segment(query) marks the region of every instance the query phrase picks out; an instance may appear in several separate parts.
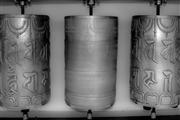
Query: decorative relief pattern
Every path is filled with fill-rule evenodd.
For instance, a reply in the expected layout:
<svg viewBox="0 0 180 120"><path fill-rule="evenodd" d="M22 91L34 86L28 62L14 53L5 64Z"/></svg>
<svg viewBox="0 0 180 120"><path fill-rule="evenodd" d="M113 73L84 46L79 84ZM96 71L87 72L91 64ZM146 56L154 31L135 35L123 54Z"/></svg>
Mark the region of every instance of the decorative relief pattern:
<svg viewBox="0 0 180 120"><path fill-rule="evenodd" d="M156 63L158 62L157 59L156 47L155 40L150 38L145 38L143 39L139 38L139 39L137 38L132 40L137 42L132 43L132 49L131 53L132 52L131 54L134 60L135 58L140 65L141 63L141 61L146 60L152 61L152 62Z"/></svg>
<svg viewBox="0 0 180 120"><path fill-rule="evenodd" d="M26 32L29 26L29 20L27 19L21 18L11 18L13 19L9 18L11 19L7 19L6 23L7 23L8 30L16 36L17 36L17 38L21 35ZM18 19L18 21L21 21L19 22L14 22L14 20L15 20Z"/></svg>
<svg viewBox="0 0 180 120"><path fill-rule="evenodd" d="M167 37L169 33L174 32L175 32L176 28L177 30L178 21L176 17L167 17L165 18L158 18L157 21L157 25L158 27L161 31L162 32L166 34L166 38Z"/></svg>
<svg viewBox="0 0 180 120"><path fill-rule="evenodd" d="M47 40L48 43L49 35L49 28L50 30L49 25L49 21L42 19L38 18L38 19L31 18L31 22L32 28L36 35L37 38L38 36L41 40L44 36L45 40Z"/></svg>
<svg viewBox="0 0 180 120"><path fill-rule="evenodd" d="M145 74L144 81L143 79L144 83L144 84L147 88L152 89L154 85L155 86L157 83L155 76L155 71L153 70L144 70Z"/></svg>
<svg viewBox="0 0 180 120"><path fill-rule="evenodd" d="M24 81L23 88L24 88L33 93L39 92L38 91L38 85L39 87L38 82L38 73L36 72L25 72L23 75L26 81Z"/></svg>
<svg viewBox="0 0 180 120"><path fill-rule="evenodd" d="M180 69L179 60L180 53L179 50L180 49L179 44L179 39L178 34L180 34L178 25L180 21L178 17L152 16L139 16L133 18L132 27L132 47L131 54L132 58L131 65L131 78L130 83L131 99L136 103L140 103L144 105L153 107L162 105L169 106L175 106L179 104L178 97L180 93L180 88L178 84L179 79L178 70ZM138 96L144 96L142 97L136 97ZM138 82L138 87L137 85Z"/></svg>
<svg viewBox="0 0 180 120"><path fill-rule="evenodd" d="M50 70L46 69L42 71L44 72L41 73L42 77L42 79L41 83L43 86L48 88L49 86L49 71Z"/></svg>
<svg viewBox="0 0 180 120"><path fill-rule="evenodd" d="M38 105L42 104L41 103L41 96L21 96L20 99L20 103L24 106Z"/></svg>
<svg viewBox="0 0 180 120"><path fill-rule="evenodd" d="M180 62L180 36L179 36L176 39L174 48L175 48L175 53L177 54L175 55L176 57L175 57L177 62ZM179 29L180 29L180 26L179 26ZM180 21L179 21L180 22ZM180 32L180 31L179 32ZM179 35L180 35L180 34Z"/></svg>
<svg viewBox="0 0 180 120"><path fill-rule="evenodd" d="M174 79L176 79L175 84L177 87L180 88L180 69L178 69L175 74ZM180 91L178 88L177 92L178 93L180 94Z"/></svg>
<svg viewBox="0 0 180 120"><path fill-rule="evenodd" d="M37 42L33 41L28 41L23 44L27 47L26 48L24 58L32 62L33 63L35 63L36 59L35 61L36 57L35 53L36 49L35 44Z"/></svg>
<svg viewBox="0 0 180 120"><path fill-rule="evenodd" d="M27 106L32 105L32 101L31 96L21 96L20 98L20 102L23 106Z"/></svg>
<svg viewBox="0 0 180 120"><path fill-rule="evenodd" d="M172 91L172 86L173 76L174 76L172 71L170 70L164 70L163 73L163 91L169 93Z"/></svg>
<svg viewBox="0 0 180 120"><path fill-rule="evenodd" d="M143 54L145 59L150 60L156 63L157 63L157 58L156 47L156 43L154 39L144 39L145 43L143 46L144 47Z"/></svg>
<svg viewBox="0 0 180 120"><path fill-rule="evenodd" d="M162 40L162 42L165 48L161 51L161 55L164 59L169 61L174 64L176 60L176 53L174 45L175 44L175 40L169 39L164 39L166 40Z"/></svg>
<svg viewBox="0 0 180 120"><path fill-rule="evenodd" d="M141 70L135 67L133 67L131 73L131 82L135 82L131 84L134 85L130 87L134 87L132 88L139 90L140 88L140 83L141 77L139 75L140 71L138 70Z"/></svg>
<svg viewBox="0 0 180 120"><path fill-rule="evenodd" d="M144 102L147 104L152 105L157 105L159 100L158 98L158 94L151 92L147 92L144 97L144 101L145 100Z"/></svg>
<svg viewBox="0 0 180 120"><path fill-rule="evenodd" d="M152 18L140 18L139 20L143 28L141 29L143 29L143 33L149 32L152 28L153 27L154 19Z"/></svg>
<svg viewBox="0 0 180 120"><path fill-rule="evenodd" d="M39 55L41 61L44 61L49 62L49 48L50 50L49 45L47 42L44 46L43 44L42 50L41 48Z"/></svg>
<svg viewBox="0 0 180 120"><path fill-rule="evenodd" d="M2 45L4 46L4 50L2 47L3 50L2 51L4 56L1 57L4 58L3 61L4 64L15 65L15 64L19 64L19 57L18 46L16 42L15 41L11 41L7 39L8 40L4 40ZM5 51L7 52L4 52Z"/></svg>
<svg viewBox="0 0 180 120"><path fill-rule="evenodd" d="M50 47L49 40L49 21L48 17L40 16L34 16L29 15L29 16L18 17L14 16L5 16L8 18L2 19L0 18L0 35L2 39L0 48L2 53L1 52L2 65L1 69L2 73L2 80L1 78L2 84L2 105L9 108L25 108L30 107L36 105L41 105L46 103L49 98L45 98L44 96L48 97L50 89L49 66ZM6 23L2 25L1 23ZM24 35L23 37L20 35Z"/></svg>
<svg viewBox="0 0 180 120"><path fill-rule="evenodd" d="M46 63L49 62L49 48L50 50L49 45L48 43L44 44L41 43L43 42L33 41L28 41L23 44L26 46L24 57L24 58L30 62L35 63L33 64L37 64L40 60L42 63ZM39 48L40 47L42 48Z"/></svg>
<svg viewBox="0 0 180 120"><path fill-rule="evenodd" d="M160 103L163 105L168 105L173 103L173 101L171 100L173 100L172 96L166 95L161 95L160 99Z"/></svg>
<svg viewBox="0 0 180 120"><path fill-rule="evenodd" d="M1 34L3 37L3 33L2 35L4 28L5 30L6 23L4 19L5 18L0 17L0 36Z"/></svg>
<svg viewBox="0 0 180 120"><path fill-rule="evenodd" d="M40 32L44 32L43 33L47 32L47 29L49 25L49 21L45 20L38 18L40 19L36 18L38 19L31 18L31 22L32 24L33 30Z"/></svg>
<svg viewBox="0 0 180 120"><path fill-rule="evenodd" d="M135 35L139 37L145 35L143 34L151 30L153 27L154 20L151 18L147 19L149 18L142 18L136 19L137 18L133 19L132 24L132 32L134 32L134 36Z"/></svg>
<svg viewBox="0 0 180 120"><path fill-rule="evenodd" d="M7 102L6 100L5 103L11 106L15 107L19 104L18 103L16 98L11 96L11 98L10 96L7 100L6 98Z"/></svg>

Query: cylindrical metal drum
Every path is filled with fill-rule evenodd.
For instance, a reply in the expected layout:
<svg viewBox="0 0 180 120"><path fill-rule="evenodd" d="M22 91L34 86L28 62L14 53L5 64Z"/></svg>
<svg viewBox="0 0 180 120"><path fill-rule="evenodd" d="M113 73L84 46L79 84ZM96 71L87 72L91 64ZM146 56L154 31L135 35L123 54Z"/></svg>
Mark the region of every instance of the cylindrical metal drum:
<svg viewBox="0 0 180 120"><path fill-rule="evenodd" d="M179 105L178 100L180 92L180 33L180 17L174 16L134 16L132 23L132 36L131 41L132 45L131 52L131 70L130 87L131 99L136 103L140 103L147 107L175 107Z"/></svg>
<svg viewBox="0 0 180 120"><path fill-rule="evenodd" d="M1 64L2 96L2 106L12 109L28 109L34 106L38 106L46 104L48 102L50 95L50 65L49 61L50 53L50 49L49 34L50 36L49 27L49 17L44 15L0 15L0 37L1 39L0 44L1 52L0 56L1 60Z"/></svg>
<svg viewBox="0 0 180 120"><path fill-rule="evenodd" d="M65 99L67 104L73 108L82 111L87 111L88 109L95 110L102 110L110 107L113 105L115 97L116 81L116 73L117 51L118 25L118 17L102 16L66 16L65 19L65 86Z"/></svg>

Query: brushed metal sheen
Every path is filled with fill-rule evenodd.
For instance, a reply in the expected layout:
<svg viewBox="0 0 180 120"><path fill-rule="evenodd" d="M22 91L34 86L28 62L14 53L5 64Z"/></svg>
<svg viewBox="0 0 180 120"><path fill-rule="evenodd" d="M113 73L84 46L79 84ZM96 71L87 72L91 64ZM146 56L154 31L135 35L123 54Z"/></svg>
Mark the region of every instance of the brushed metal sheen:
<svg viewBox="0 0 180 120"><path fill-rule="evenodd" d="M1 87L1 101L2 106L11 109L27 109L46 104L48 102L50 95L50 65L49 61L50 53L50 47L49 34L50 36L49 27L49 17L44 15L0 15L0 39L1 37L0 43L1 73L2 86Z"/></svg>
<svg viewBox="0 0 180 120"><path fill-rule="evenodd" d="M180 24L180 17L176 16L134 16L132 22L132 27L131 50L131 67L130 88L131 98L135 103L139 103L145 106L150 107L175 107L179 105L180 83Z"/></svg>
<svg viewBox="0 0 180 120"><path fill-rule="evenodd" d="M117 53L118 27L118 17L102 16L66 16L65 19L65 100L68 105L77 110L86 111L90 109L94 111L97 110L102 110L111 107L113 104L115 99L116 81L116 75Z"/></svg>

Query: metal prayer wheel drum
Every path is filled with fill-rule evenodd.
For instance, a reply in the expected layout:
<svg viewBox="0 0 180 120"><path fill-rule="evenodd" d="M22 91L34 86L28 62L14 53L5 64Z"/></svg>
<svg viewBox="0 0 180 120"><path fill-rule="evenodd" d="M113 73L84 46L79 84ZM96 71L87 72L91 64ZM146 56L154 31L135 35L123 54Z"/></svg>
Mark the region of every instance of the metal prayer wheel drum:
<svg viewBox="0 0 180 120"><path fill-rule="evenodd" d="M131 72L130 83L131 99L136 103L140 103L145 106L150 107L175 107L179 105L179 100L178 100L180 92L180 51L179 53L180 47L180 17L174 16L134 16L132 22L132 35L131 44L132 42L131 51Z"/></svg>
<svg viewBox="0 0 180 120"><path fill-rule="evenodd" d="M75 109L82 111L86 111L90 109L93 110L102 110L110 107L113 105L115 97L116 75L117 50L118 25L118 17L98 16L66 16L65 19L65 100L68 105Z"/></svg>
<svg viewBox="0 0 180 120"><path fill-rule="evenodd" d="M49 17L44 15L0 15L0 34L1 42L0 40L1 50L1 65L2 95L2 106L12 109L28 109L37 106L43 105L47 103L49 99L50 95L50 62L49 64L50 49L49 34L50 36L49 27Z"/></svg>

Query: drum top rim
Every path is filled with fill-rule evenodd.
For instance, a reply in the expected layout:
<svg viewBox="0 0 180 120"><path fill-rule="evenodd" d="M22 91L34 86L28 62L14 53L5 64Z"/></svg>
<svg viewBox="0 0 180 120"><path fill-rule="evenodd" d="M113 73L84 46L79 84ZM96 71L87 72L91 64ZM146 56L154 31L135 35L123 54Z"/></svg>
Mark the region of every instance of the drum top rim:
<svg viewBox="0 0 180 120"><path fill-rule="evenodd" d="M40 18L49 19L49 16L48 15L44 15L30 14L23 14L25 15L17 14L0 14L0 18L31 18L35 17Z"/></svg>
<svg viewBox="0 0 180 120"><path fill-rule="evenodd" d="M131 17L134 18L144 18L142 17L146 18L144 17L149 18L180 18L180 16L176 15L135 15Z"/></svg>
<svg viewBox="0 0 180 120"><path fill-rule="evenodd" d="M113 19L118 19L118 17L116 16L98 16L100 15L96 16L95 14L95 16L81 15L73 15L71 16L65 16L65 19L73 18L76 19L80 18L81 19L106 19L104 18L108 19L106 18Z"/></svg>

